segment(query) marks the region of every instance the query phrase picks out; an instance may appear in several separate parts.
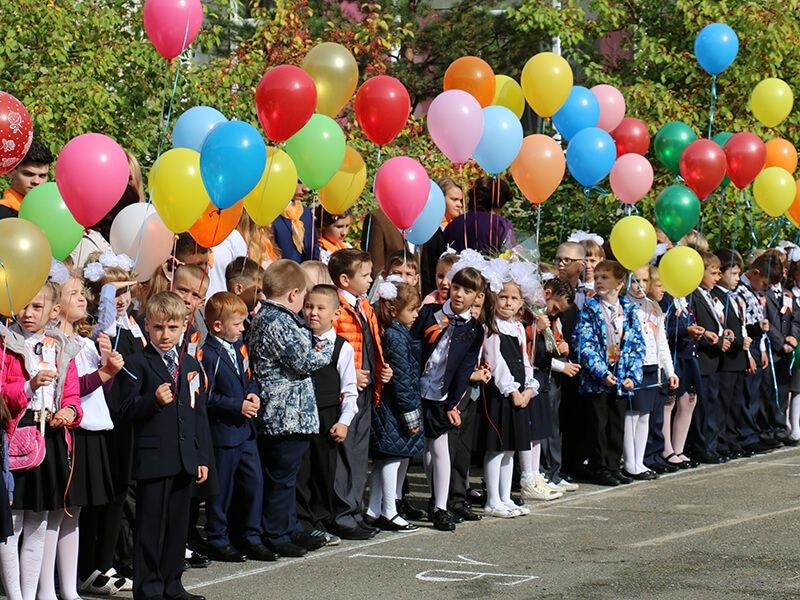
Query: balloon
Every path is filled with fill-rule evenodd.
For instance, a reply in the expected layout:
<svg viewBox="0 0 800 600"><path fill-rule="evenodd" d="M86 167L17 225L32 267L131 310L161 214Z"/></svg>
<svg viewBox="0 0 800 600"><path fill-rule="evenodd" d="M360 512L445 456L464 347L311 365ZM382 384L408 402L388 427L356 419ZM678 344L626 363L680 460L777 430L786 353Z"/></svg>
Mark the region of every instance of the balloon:
<svg viewBox="0 0 800 600"><path fill-rule="evenodd" d="M524 138L521 149L511 166L511 173L515 183L529 201L534 204L540 204L549 198L561 182L565 173L566 165L564 154L559 144L550 137L540 134L534 134Z"/></svg>
<svg viewBox="0 0 800 600"><path fill-rule="evenodd" d="M379 145L383 145L390 142L396 137L406 124L411 110L410 98L405 87L397 78L382 75L368 79L359 89L355 97L354 108L358 122L368 139Z"/></svg>
<svg viewBox="0 0 800 600"><path fill-rule="evenodd" d="M123 149L113 140L105 135L94 133L86 133L71 139L62 149L56 161L55 176L59 191L70 212L81 225L91 227L101 220L114 206L122 196L127 186L129 175L128 159Z"/></svg>
<svg viewBox="0 0 800 600"><path fill-rule="evenodd" d="M291 158L282 150L270 147L267 151L268 156L262 176L258 183L244 199L243 204L251 218L257 225L264 226L271 223L285 210L295 193L298 178L296 168Z"/></svg>
<svg viewBox="0 0 800 600"><path fill-rule="evenodd" d="M345 150L345 156L338 170L328 183L319 190L318 195L323 208L332 215L340 215L349 209L362 193L366 184L367 172L364 160L357 151L348 145Z"/></svg>
<svg viewBox="0 0 800 600"><path fill-rule="evenodd" d="M181 148L167 151L161 155L151 169L148 182L153 204L167 228L174 233L180 233L188 230L200 216L211 201L202 180L200 169L200 154L192 150Z"/></svg>
<svg viewBox="0 0 800 600"><path fill-rule="evenodd" d="M440 226L445 214L445 202L444 195L438 184L431 180L428 198L422 211L406 233L406 240L411 243L416 245L420 245L426 243L430 239Z"/></svg>
<svg viewBox="0 0 800 600"><path fill-rule="evenodd" d="M614 225L610 237L610 243L613 253L617 260L622 266L631 271L635 270L649 262L655 251L657 243L656 234L652 225L645 219L639 216L631 215L623 218Z"/></svg>
<svg viewBox="0 0 800 600"><path fill-rule="evenodd" d="M724 179L726 171L726 155L722 148L713 140L701 139L693 142L687 146L680 158L680 172L688 187L702 200L708 197Z"/></svg>
<svg viewBox="0 0 800 600"><path fill-rule="evenodd" d="M31 222L17 218L7 218L0 220L0 281L0 314L9 316L22 310L39 292L48 278L51 262L51 251L48 240L42 231Z"/></svg>
<svg viewBox="0 0 800 600"><path fill-rule="evenodd" d="M317 45L309 51L300 66L310 74L315 84L317 92L316 112L332 117L336 117L351 98L356 89L359 75L357 63L351 52L339 43L325 42Z"/></svg>
<svg viewBox="0 0 800 600"><path fill-rule="evenodd" d="M274 142L284 142L298 132L310 119L314 112L317 102L317 90L311 76L299 67L288 65L281 65L266 72L257 86L255 97L256 109L259 121L268 139Z"/></svg>
<svg viewBox="0 0 800 600"><path fill-rule="evenodd" d="M685 149L689 144L698 139L695 133L687 124L677 121L665 124L658 132L654 141L654 147L656 155L661 164L670 170L673 174L679 174L679 165L680 157Z"/></svg>
<svg viewBox="0 0 800 600"><path fill-rule="evenodd" d="M734 135L730 132L720 132L712 137L712 140L724 149L725 145L729 139ZM725 175L719 187L725 189L730 183L730 179L727 174ZM727 173L727 154L726 156L726 173Z"/></svg>
<svg viewBox="0 0 800 600"><path fill-rule="evenodd" d="M145 0L143 12L144 29L159 54L166 59L171 60L176 57L194 41L200 31L203 20L203 12L201 0Z"/></svg>
<svg viewBox="0 0 800 600"><path fill-rule="evenodd" d="M525 105L525 98L521 87L517 81L506 75L495 75L495 92L491 104L505 107L512 111L518 118L522 117Z"/></svg>
<svg viewBox="0 0 800 600"><path fill-rule="evenodd" d="M494 98L496 87L495 75L491 67L483 60L474 56L464 56L453 61L447 69L444 75L443 87L445 91L453 89L463 90L471 95L480 103L481 107L489 106Z"/></svg>
<svg viewBox="0 0 800 600"><path fill-rule="evenodd" d="M22 202L19 213L19 218L30 222L37 226L45 235L50 245L54 258L63 261L75 248L82 238L85 228L77 222L69 211L62 199L57 186L54 182L48 182L37 186L27 193Z"/></svg>
<svg viewBox="0 0 800 600"><path fill-rule="evenodd" d="M694 51L698 62L703 69L710 74L715 75L719 74L732 64L738 54L739 46L738 37L732 28L722 23L714 23L704 27L696 37L694 47Z"/></svg>
<svg viewBox="0 0 800 600"><path fill-rule="evenodd" d="M573 86L566 101L553 116L553 124L559 132L567 141L581 130L591 127L596 127L600 114L600 106L594 94L586 88L581 86Z"/></svg>
<svg viewBox="0 0 800 600"><path fill-rule="evenodd" d="M613 139L606 131L593 127L579 131L569 143L566 154L567 167L574 178L585 187L593 186L607 176L614 164L616 157L616 150Z"/></svg>
<svg viewBox="0 0 800 600"><path fill-rule="evenodd" d="M646 196L652 187L654 174L651 164L645 157L637 154L626 154L617 159L610 172L610 185L616 196L625 204L634 204Z"/></svg>
<svg viewBox="0 0 800 600"><path fill-rule="evenodd" d="M800 180L796 180L796 186L795 197L791 206L787 211L786 215L797 227L800 222Z"/></svg>
<svg viewBox="0 0 800 600"><path fill-rule="evenodd" d="M329 182L339 169L344 158L346 144L344 135L338 123L328 116L315 114L301 130L286 142L285 148L286 152L292 159L296 167L300 179L309 189L318 190Z"/></svg>
<svg viewBox="0 0 800 600"><path fill-rule="evenodd" d="M483 170L490 174L494 175L506 170L518 154L522 144L523 130L519 119L509 109L499 106L487 106L483 111L484 128L478 145L473 152L473 156Z"/></svg>
<svg viewBox="0 0 800 600"><path fill-rule="evenodd" d="M661 259L658 267L659 277L664 288L673 298L681 298L689 295L699 286L703 278L705 269L702 257L695 249L685 246L678 246L668 250Z"/></svg>
<svg viewBox="0 0 800 600"><path fill-rule="evenodd" d="M624 98L618 89L610 85L604 84L592 86L591 92L596 98L599 104L600 114L597 127L610 132L619 126L625 116L626 104Z"/></svg>
<svg viewBox="0 0 800 600"><path fill-rule="evenodd" d="M125 254L132 258L136 261L136 280L140 282L148 281L156 270L171 255L175 236L164 223L154 207L147 203L136 203L126 207L117 215L112 224L110 232L110 241L113 251L118 254Z"/></svg>
<svg viewBox="0 0 800 600"><path fill-rule="evenodd" d="M473 96L462 90L447 90L435 97L428 110L427 121L428 130L435 144L450 161L456 164L464 163L468 160L480 141L484 126L483 115L480 105Z"/></svg>
<svg viewBox="0 0 800 600"><path fill-rule="evenodd" d="M179 117L173 129L172 144L174 148L188 148L200 152L204 141L208 135L217 125L229 121L222 113L212 107L204 106L197 106L189 109Z"/></svg>
<svg viewBox="0 0 800 600"><path fill-rule="evenodd" d="M636 118L630 117L625 117L617 127L610 133L616 144L618 157L629 153L639 154L643 156L647 153L650 143L650 136L646 124L642 121Z"/></svg>
<svg viewBox="0 0 800 600"><path fill-rule="evenodd" d="M723 148L727 158L727 168L728 176L737 188L742 189L751 183L763 168L766 160L766 150L765 145L761 139L753 133L741 132L730 137Z"/></svg>
<svg viewBox="0 0 800 600"><path fill-rule="evenodd" d="M700 201L693 191L682 185L672 185L663 190L659 195L655 204L655 217L658 227L662 230L674 244L698 224L701 209Z"/></svg>
<svg viewBox="0 0 800 600"><path fill-rule="evenodd" d="M775 78L767 78L757 84L750 97L750 108L756 118L767 127L774 127L780 124L791 112L793 105L793 95L789 86L782 80Z"/></svg>
<svg viewBox="0 0 800 600"><path fill-rule="evenodd" d="M568 98L573 85L573 74L569 63L561 57L551 52L541 52L529 59L523 69L521 77L521 85L527 102L540 117L550 117L555 114Z"/></svg>
<svg viewBox="0 0 800 600"><path fill-rule="evenodd" d="M425 206L430 190L430 180L425 170L419 162L406 156L400 156L389 159L378 168L375 177L375 197L380 208L393 224L400 230L408 230L420 214Z"/></svg>
<svg viewBox="0 0 800 600"><path fill-rule="evenodd" d="M33 138L33 127L30 115L22 103L10 94L0 91L0 141L0 175L4 174L15 168L23 159L27 153Z"/></svg>
<svg viewBox="0 0 800 600"><path fill-rule="evenodd" d="M794 146L787 140L780 138L774 138L766 142L765 146L766 150L766 158L765 167L776 166L783 168L792 174L796 169L798 161L798 153Z"/></svg>
<svg viewBox="0 0 800 600"><path fill-rule="evenodd" d="M227 209L219 209L211 203L190 229L189 233L199 246L206 248L213 248L224 241L238 225L243 211L243 203L237 203Z"/></svg>
<svg viewBox="0 0 800 600"><path fill-rule="evenodd" d="M753 186L753 194L758 205L768 214L773 217L780 216L792 206L796 193L796 182L788 171L779 167L767 167L755 178Z"/></svg>
<svg viewBox="0 0 800 600"><path fill-rule="evenodd" d="M247 195L257 184L263 172L266 161L266 146L258 130L248 123L236 120L220 124L209 134L204 143L200 155L200 169L203 182L214 205L221 209L229 208Z"/></svg>

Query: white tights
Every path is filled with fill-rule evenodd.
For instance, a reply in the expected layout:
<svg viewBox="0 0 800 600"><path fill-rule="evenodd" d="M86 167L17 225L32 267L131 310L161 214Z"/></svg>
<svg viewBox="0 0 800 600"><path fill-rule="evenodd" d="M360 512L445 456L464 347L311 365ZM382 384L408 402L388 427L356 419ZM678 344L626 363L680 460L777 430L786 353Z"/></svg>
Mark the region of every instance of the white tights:
<svg viewBox="0 0 800 600"><path fill-rule="evenodd" d="M513 475L513 451L507 451L503 452L487 452L485 456L484 465L484 476L487 490L486 505L494 509L503 508L505 504L511 502L511 486Z"/></svg>
<svg viewBox="0 0 800 600"><path fill-rule="evenodd" d="M448 436L446 433L434 439L426 438L423 458L427 477L434 499L436 508L446 510L449 493L449 488L451 469L448 440Z"/></svg>
<svg viewBox="0 0 800 600"><path fill-rule="evenodd" d="M405 520L398 516L396 508L396 500L402 496L402 487L409 462L409 458L393 458L374 461L370 484L369 506L367 512L368 516L375 517L381 515L399 525L408 524Z"/></svg>
<svg viewBox="0 0 800 600"><path fill-rule="evenodd" d="M521 475L521 481L527 481L540 475L540 461L541 445L539 441L534 441L531 445L531 450L519 451L519 456Z"/></svg>
<svg viewBox="0 0 800 600"><path fill-rule="evenodd" d="M680 455L684 454L685 445L691 423L693 413L696 403L697 396L694 394L684 393L677 401L677 406L672 427L672 446L675 454Z"/></svg>
<svg viewBox="0 0 800 600"><path fill-rule="evenodd" d="M6 593L9 600L35 600L40 573L43 567L43 557L46 533L48 525L48 512L44 511L40 512L16 510L12 510L12 516L14 535L8 538L6 544L0 544L0 565ZM25 534L21 548L18 547L21 534Z"/></svg>
<svg viewBox="0 0 800 600"><path fill-rule="evenodd" d="M800 394L794 394L791 400L790 409L791 438L800 439Z"/></svg>
<svg viewBox="0 0 800 600"><path fill-rule="evenodd" d="M627 411L625 415L624 428L624 449L623 453L625 470L632 474L638 474L643 473L647 470L643 462L649 431L649 413L636 411Z"/></svg>
<svg viewBox="0 0 800 600"><path fill-rule="evenodd" d="M54 576L54 567L57 563L59 577L60 597L64 600L73 600L80 597L77 590L77 573L79 538L79 531L78 527L80 508L72 508L67 510L71 516L66 515L63 510L49 512L47 530L45 539L44 558L39 580L39 586L37 600L57 600ZM46 568L49 563L50 567Z"/></svg>

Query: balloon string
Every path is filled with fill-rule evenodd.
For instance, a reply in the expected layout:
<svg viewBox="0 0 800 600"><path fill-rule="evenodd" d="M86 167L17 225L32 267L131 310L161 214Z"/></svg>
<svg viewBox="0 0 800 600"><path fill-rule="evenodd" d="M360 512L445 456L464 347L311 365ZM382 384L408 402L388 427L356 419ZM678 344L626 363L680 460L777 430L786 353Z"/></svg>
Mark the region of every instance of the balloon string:
<svg viewBox="0 0 800 600"><path fill-rule="evenodd" d="M266 166L266 172L264 177L265 181L260 194L258 202L258 209L255 213L260 214L264 201L269 178L271 171L272 165L275 159L277 151L270 153L268 151L268 156Z"/></svg>
<svg viewBox="0 0 800 600"><path fill-rule="evenodd" d="M536 234L536 245L538 251L540 244L540 236L541 214L541 202L535 206L537 206L537 211Z"/></svg>
<svg viewBox="0 0 800 600"><path fill-rule="evenodd" d="M311 221L311 234L309 252L309 257L305 260L314 260L314 255L315 243L318 243L318 240L315 240L316 228L316 220L315 216L318 203L317 197L317 192L318 191L314 190L312 196Z"/></svg>
<svg viewBox="0 0 800 600"><path fill-rule="evenodd" d="M560 220L559 235L558 237L560 245L563 241L563 235L565 224L565 216L567 211L566 200L561 207L561 216Z"/></svg>
<svg viewBox="0 0 800 600"><path fill-rule="evenodd" d="M589 205L589 200L592 187L584 187L583 193L585 198L584 205L584 211L582 216L581 225L581 229L584 230L586 229L588 221Z"/></svg>
<svg viewBox="0 0 800 600"><path fill-rule="evenodd" d="M489 231L489 248L493 250L493 222L494 210L499 202L499 188L497 176L493 174L492 181L492 193L491 198L492 198L489 216L490 216L489 221L490 226ZM477 219L476 221L476 240L477 238ZM497 205L495 200L497 196Z"/></svg>
<svg viewBox="0 0 800 600"><path fill-rule="evenodd" d="M381 147L379 144L377 147L377 163L379 167L381 163Z"/></svg>
<svg viewBox="0 0 800 600"><path fill-rule="evenodd" d="M739 200L738 195L734 203L735 219L734 231L732 239L732 248L736 247L738 239L739 226L740 218L740 212L738 209Z"/></svg>
<svg viewBox="0 0 800 600"><path fill-rule="evenodd" d="M710 114L709 119L708 134L708 138L711 139L712 137L713 124L715 113L716 104L717 96L716 84L717 74L712 75L711 92Z"/></svg>
<svg viewBox="0 0 800 600"><path fill-rule="evenodd" d="M749 196L747 189L742 192L749 216L748 220L750 228L751 242L753 244L752 248L755 249L759 247L758 238L755 230L754 221L753 211ZM738 212L737 210L737 223L738 221Z"/></svg>
<svg viewBox="0 0 800 600"><path fill-rule="evenodd" d="M9 323L11 319L15 319L12 300L8 278L8 273L4 263L0 258L0 267L3 271L3 276L8 302L9 310L11 313L9 320L8 316L5 320L5 326L3 342L2 359L2 364L0 364L0 395L2 392L5 372L5 363L7 344L7 340L9 333Z"/></svg>
<svg viewBox="0 0 800 600"><path fill-rule="evenodd" d="M718 210L719 228L718 236L717 247L720 247L722 242L723 222L723 209L724 207L727 188L723 188L721 193L719 197L720 199Z"/></svg>

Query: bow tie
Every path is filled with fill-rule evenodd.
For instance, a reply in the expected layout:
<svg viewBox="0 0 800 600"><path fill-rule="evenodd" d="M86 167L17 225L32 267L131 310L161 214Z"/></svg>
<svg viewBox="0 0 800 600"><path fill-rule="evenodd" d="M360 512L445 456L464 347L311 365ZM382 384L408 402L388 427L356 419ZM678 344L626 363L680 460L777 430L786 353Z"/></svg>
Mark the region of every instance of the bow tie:
<svg viewBox="0 0 800 600"><path fill-rule="evenodd" d="M456 315L452 316L446 315L449 323L456 327L458 327L466 323L467 321L466 319L460 316Z"/></svg>

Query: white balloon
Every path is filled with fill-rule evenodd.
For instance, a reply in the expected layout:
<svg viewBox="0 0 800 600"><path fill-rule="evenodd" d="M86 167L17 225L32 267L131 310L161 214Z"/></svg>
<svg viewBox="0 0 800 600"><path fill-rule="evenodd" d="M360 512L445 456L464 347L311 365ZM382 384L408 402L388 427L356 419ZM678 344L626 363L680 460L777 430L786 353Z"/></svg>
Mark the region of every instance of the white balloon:
<svg viewBox="0 0 800 600"><path fill-rule="evenodd" d="M174 239L174 234L166 226L151 204L141 202L127 206L121 211L113 221L110 233L110 243L115 253L119 254L124 253L131 257L136 263L137 282L144 282L150 279L157 268L168 259L172 251Z"/></svg>

